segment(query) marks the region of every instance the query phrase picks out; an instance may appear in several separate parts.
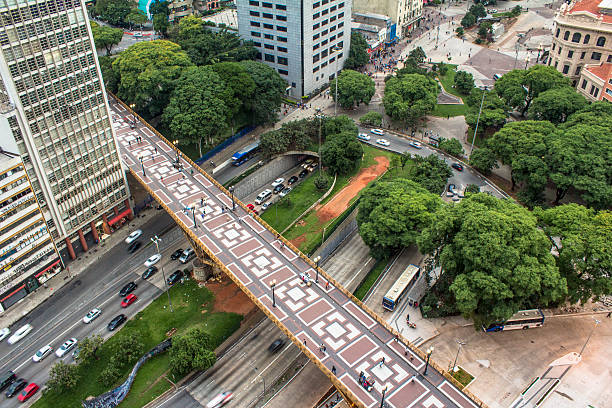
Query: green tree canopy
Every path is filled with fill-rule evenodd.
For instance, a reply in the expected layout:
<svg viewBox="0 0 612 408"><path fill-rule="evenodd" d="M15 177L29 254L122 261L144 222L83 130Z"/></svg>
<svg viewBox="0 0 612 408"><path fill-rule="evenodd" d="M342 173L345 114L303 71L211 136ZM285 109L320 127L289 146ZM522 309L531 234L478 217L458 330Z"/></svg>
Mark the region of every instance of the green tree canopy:
<svg viewBox="0 0 612 408"><path fill-rule="evenodd" d="M129 104L135 103L137 111L145 113L150 117L158 116L168 104L169 97L183 69L193 65L185 52L176 44L166 40L153 40L134 44L119 55L113 62L113 70L119 78L118 87L118 97Z"/></svg>
<svg viewBox="0 0 612 408"><path fill-rule="evenodd" d="M448 179L452 174L451 170L444 160L432 154L426 157L416 156L414 157L415 165L413 173L409 177L416 182L429 191L438 195L442 193L448 181Z"/></svg>
<svg viewBox="0 0 612 408"><path fill-rule="evenodd" d="M213 348L213 344L210 336L203 328L197 327L189 329L184 335L178 335L173 337L172 346L169 351L170 357L170 366L173 373L177 376L181 377L194 369L205 370L214 365L216 358Z"/></svg>
<svg viewBox="0 0 612 408"><path fill-rule="evenodd" d="M380 181L367 188L363 193L359 205L359 210L357 220L360 233L364 241L370 248L373 255L378 258L397 250L415 244L421 230L430 225L434 218L434 214L443 205L440 197L429 192L413 181L400 178L391 181Z"/></svg>
<svg viewBox="0 0 612 408"><path fill-rule="evenodd" d="M560 87L551 89L540 93L533 101L528 111L528 115L530 119L539 120L547 120L556 124L565 122L570 115L585 108L588 101L573 88L569 87Z"/></svg>
<svg viewBox="0 0 612 408"><path fill-rule="evenodd" d="M168 15L163 13L158 13L152 16L152 21L153 27L156 32L164 38L168 36L168 31L170 24L168 19ZM158 3L153 3L156 4Z"/></svg>
<svg viewBox="0 0 612 408"><path fill-rule="evenodd" d="M137 25L141 26L147 22L148 20L147 15L143 11L138 8L132 8L129 13L126 17L126 21L130 24L130 29L133 25Z"/></svg>
<svg viewBox="0 0 612 408"><path fill-rule="evenodd" d="M486 17L487 13L487 11L482 3L478 3L471 6L470 5L469 12L471 13L478 18L482 18Z"/></svg>
<svg viewBox="0 0 612 408"><path fill-rule="evenodd" d="M470 165L478 170L485 175L491 174L491 169L499 167L495 154L491 149L484 147L473 150L471 154L469 160Z"/></svg>
<svg viewBox="0 0 612 408"><path fill-rule="evenodd" d="M425 228L418 240L420 252L432 255L436 264L441 266L442 274L436 286L444 289L440 293L442 303L454 304L463 315L474 320L477 327L506 319L519 310L548 305L562 299L567 294L567 282L561 275L550 252L550 243L543 231L538 228L536 217L526 209L508 200L500 200L484 193L467 195L461 202L452 206L444 206L436 214L431 225Z"/></svg>
<svg viewBox="0 0 612 408"><path fill-rule="evenodd" d="M127 22L126 18L132 9L133 5L133 2L129 0L97 0L93 8L93 14L97 16L102 20L114 25L125 25Z"/></svg>
<svg viewBox="0 0 612 408"><path fill-rule="evenodd" d="M437 83L432 79L423 75L417 74L409 74L396 77L393 77L386 82L383 103L386 113L394 119L404 122L411 127L415 127L419 120L434 109L437 101L438 87Z"/></svg>
<svg viewBox="0 0 612 408"><path fill-rule="evenodd" d="M322 164L328 167L331 173L343 175L348 173L353 169L360 160L363 154L363 148L361 144L356 138L354 132L344 131L342 133L327 136L326 140L321 149Z"/></svg>
<svg viewBox="0 0 612 408"><path fill-rule="evenodd" d="M460 25L466 28L472 27L475 23L476 23L477 19L475 15L470 12L467 12L461 20Z"/></svg>
<svg viewBox="0 0 612 408"><path fill-rule="evenodd" d="M90 22L95 45L96 49L100 49L105 48L107 56L111 54L112 47L118 44L121 40L123 36L123 30L118 28L114 28L107 26L101 26L93 21Z"/></svg>
<svg viewBox="0 0 612 408"><path fill-rule="evenodd" d="M499 128L505 123L508 116L507 107L503 100L497 96L494 92L473 88L469 97L465 99L469 107L465 116L466 122L469 126L474 128L478 120L479 131L484 131L491 127ZM485 94L484 100L482 100L483 91ZM480 111L480 105L482 101L482 111ZM480 121L478 115L480 113Z"/></svg>
<svg viewBox="0 0 612 408"><path fill-rule="evenodd" d="M352 70L343 70L338 77L338 103L344 108L350 108L354 106L358 106L362 103L368 104L375 92L375 84L373 79L366 75ZM335 89L336 83L335 79L330 85L330 89ZM332 92L332 96L335 98L335 92Z"/></svg>
<svg viewBox="0 0 612 408"><path fill-rule="evenodd" d="M225 85L224 103L229 110L232 123L232 133L234 133L234 123L236 116L248 106L250 100L254 97L255 88L255 83L250 75L243 66L235 62L223 62L212 65L212 68L219 76L221 80Z"/></svg>
<svg viewBox="0 0 612 408"><path fill-rule="evenodd" d="M361 124L379 127L382 125L382 115L378 112L374 111L370 111L360 117L359 121Z"/></svg>
<svg viewBox="0 0 612 408"><path fill-rule="evenodd" d="M415 60L419 64L424 62L427 57L425 52L422 47L418 46L409 52L409 58L411 58Z"/></svg>
<svg viewBox="0 0 612 408"><path fill-rule="evenodd" d="M47 381L46 385L50 391L59 394L63 393L75 388L80 378L79 369L77 365L67 364L62 361L59 361L52 366L49 373L49 378Z"/></svg>
<svg viewBox="0 0 612 408"><path fill-rule="evenodd" d="M453 138L447 139L442 138L439 143L439 148L447 153L452 156L456 157L460 157L464 154L464 150L459 140Z"/></svg>
<svg viewBox="0 0 612 408"><path fill-rule="evenodd" d="M103 343L103 338L99 335L92 335L80 340L78 345L79 351L79 364L89 364L92 358L98 359L97 352L100 347Z"/></svg>
<svg viewBox="0 0 612 408"><path fill-rule="evenodd" d="M367 51L369 47L368 43L363 35L357 32L351 32L351 38L349 54L344 64L344 69L353 69L361 67L365 65L369 62L370 57Z"/></svg>
<svg viewBox="0 0 612 408"><path fill-rule="evenodd" d="M300 151L305 150L314 142L318 139L320 125L323 130L323 123L320 124L318 118L307 118L284 123L280 129L267 132L262 135L260 139L260 148L264 156L268 158L272 157L290 150L295 150ZM322 130L322 141L325 134Z"/></svg>
<svg viewBox="0 0 612 408"><path fill-rule="evenodd" d="M464 71L458 71L455 75L454 80L454 84L456 89L463 94L469 95L474 87L474 80L472 74Z"/></svg>
<svg viewBox="0 0 612 408"><path fill-rule="evenodd" d="M251 119L251 124L259 124L272 123L276 121L282 100L287 84L285 80L281 78L277 71L265 64L253 61L241 61L240 63L249 74L255 83L255 88L254 97L250 99L246 107Z"/></svg>

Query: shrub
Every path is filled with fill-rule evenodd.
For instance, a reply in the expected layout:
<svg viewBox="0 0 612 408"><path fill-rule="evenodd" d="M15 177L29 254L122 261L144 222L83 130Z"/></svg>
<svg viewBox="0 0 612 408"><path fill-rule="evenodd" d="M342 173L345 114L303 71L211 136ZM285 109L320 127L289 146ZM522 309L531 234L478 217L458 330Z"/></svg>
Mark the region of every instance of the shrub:
<svg viewBox="0 0 612 408"><path fill-rule="evenodd" d="M461 37L462 36L464 35L464 28L460 26L456 30L457 36Z"/></svg>
<svg viewBox="0 0 612 408"><path fill-rule="evenodd" d="M108 365L105 369L101 371L99 379L104 385L109 387L115 384L118 379L119 379L120 373L115 361L111 358Z"/></svg>
<svg viewBox="0 0 612 408"><path fill-rule="evenodd" d="M361 124L379 127L382 125L382 115L378 112L374 111L370 111L361 117L359 120Z"/></svg>
<svg viewBox="0 0 612 408"><path fill-rule="evenodd" d="M49 379L47 382L47 386L49 390L57 393L62 393L72 389L77 385L79 379L78 370L78 366L64 363L62 360L52 366L49 375Z"/></svg>
<svg viewBox="0 0 612 408"><path fill-rule="evenodd" d="M323 176L317 176L317 177L314 181L315 187L320 190L326 190L329 186L329 181L327 177Z"/></svg>

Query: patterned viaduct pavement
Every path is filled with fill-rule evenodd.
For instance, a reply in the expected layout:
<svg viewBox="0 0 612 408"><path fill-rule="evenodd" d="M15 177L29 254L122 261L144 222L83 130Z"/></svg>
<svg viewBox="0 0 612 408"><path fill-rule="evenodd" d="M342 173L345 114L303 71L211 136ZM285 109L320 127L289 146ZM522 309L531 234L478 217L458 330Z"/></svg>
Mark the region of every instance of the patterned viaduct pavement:
<svg viewBox="0 0 612 408"><path fill-rule="evenodd" d="M193 232L203 246L221 262L237 281L259 301L257 305L269 315L282 330L292 335L292 339L330 378L352 402L363 407L379 407L385 386L385 405L394 408L417 407L433 408L454 407L476 407L477 405L438 372L430 366L424 377L425 362L353 301L341 290L319 275L319 283L306 286L299 277L299 273L309 273L314 280L316 272L300 255L288 247L240 205L232 212L232 199L208 178L181 157L183 172L172 167L176 157L175 150L140 121L135 129L131 129L132 114L109 95L114 125L122 159L135 175L180 221L184 230ZM361 371L375 379L374 388L369 393L357 382ZM272 280L276 281L275 291L276 307L272 307L272 293L269 284ZM195 208L197 229L191 211L185 212L185 207ZM143 178L142 165L146 173Z"/></svg>

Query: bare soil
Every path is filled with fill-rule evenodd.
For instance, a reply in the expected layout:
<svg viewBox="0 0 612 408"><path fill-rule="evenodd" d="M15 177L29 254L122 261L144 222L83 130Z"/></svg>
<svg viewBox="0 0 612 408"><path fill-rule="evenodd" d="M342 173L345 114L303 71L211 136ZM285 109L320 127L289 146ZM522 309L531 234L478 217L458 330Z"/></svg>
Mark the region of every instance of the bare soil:
<svg viewBox="0 0 612 408"><path fill-rule="evenodd" d="M215 294L215 302L213 308L213 312L231 312L246 315L250 312L256 309L256 306L238 286L233 283L233 281L222 274L220 280L211 280L206 283L206 287Z"/></svg>

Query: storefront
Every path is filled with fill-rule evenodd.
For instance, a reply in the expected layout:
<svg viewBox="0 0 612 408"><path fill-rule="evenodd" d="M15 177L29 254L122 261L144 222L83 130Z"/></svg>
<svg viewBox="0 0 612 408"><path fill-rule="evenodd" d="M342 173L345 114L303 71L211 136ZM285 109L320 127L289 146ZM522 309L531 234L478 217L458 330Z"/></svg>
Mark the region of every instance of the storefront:
<svg viewBox="0 0 612 408"><path fill-rule="evenodd" d="M28 277L18 284L0 295L0 313L12 306L25 297L30 293L34 292L40 285L60 270L60 261L56 256L54 260L50 261L37 272Z"/></svg>

